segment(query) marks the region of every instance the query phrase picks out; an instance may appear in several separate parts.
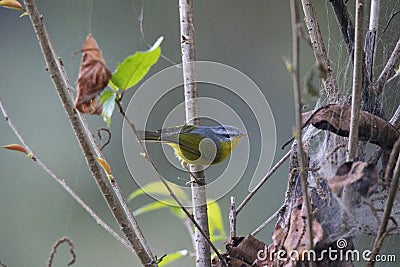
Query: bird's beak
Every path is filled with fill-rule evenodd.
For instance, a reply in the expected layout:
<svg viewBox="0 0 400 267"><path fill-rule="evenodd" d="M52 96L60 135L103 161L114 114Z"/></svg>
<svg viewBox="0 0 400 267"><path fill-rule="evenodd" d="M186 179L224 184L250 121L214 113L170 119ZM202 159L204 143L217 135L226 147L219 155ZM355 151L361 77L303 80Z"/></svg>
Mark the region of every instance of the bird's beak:
<svg viewBox="0 0 400 267"><path fill-rule="evenodd" d="M251 134L249 133L242 133L237 136L241 138L242 137L248 136Z"/></svg>

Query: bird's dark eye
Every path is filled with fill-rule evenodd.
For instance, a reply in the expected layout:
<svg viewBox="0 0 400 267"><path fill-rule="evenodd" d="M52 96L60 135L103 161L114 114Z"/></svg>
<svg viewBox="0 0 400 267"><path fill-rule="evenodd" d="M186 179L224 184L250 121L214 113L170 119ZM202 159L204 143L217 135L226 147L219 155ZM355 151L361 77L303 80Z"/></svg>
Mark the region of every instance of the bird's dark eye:
<svg viewBox="0 0 400 267"><path fill-rule="evenodd" d="M230 138L230 135L229 134L225 134L223 135L227 138Z"/></svg>

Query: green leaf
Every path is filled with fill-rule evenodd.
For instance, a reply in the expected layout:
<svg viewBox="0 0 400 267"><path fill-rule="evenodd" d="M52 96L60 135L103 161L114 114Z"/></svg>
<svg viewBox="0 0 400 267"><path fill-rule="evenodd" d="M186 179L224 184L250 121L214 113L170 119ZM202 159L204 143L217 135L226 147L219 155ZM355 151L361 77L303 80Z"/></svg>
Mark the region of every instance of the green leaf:
<svg viewBox="0 0 400 267"><path fill-rule="evenodd" d="M117 87L123 90L127 90L136 84L147 74L149 70L158 60L161 54L161 50L160 45L164 37L160 37L149 50L145 51L139 51L132 55L126 57L123 63L119 63L116 71L111 78L111 82Z"/></svg>
<svg viewBox="0 0 400 267"><path fill-rule="evenodd" d="M175 201L171 199L161 199L163 200L153 202L143 206L137 209L133 212L134 216L136 216L149 212L154 211L165 208L169 208L171 205L175 204Z"/></svg>
<svg viewBox="0 0 400 267"><path fill-rule="evenodd" d="M166 265L183 257L183 256L187 256L189 255L189 251L187 250L180 250L182 251L177 251L177 252L166 255L158 265L160 267L166 266Z"/></svg>
<svg viewBox="0 0 400 267"><path fill-rule="evenodd" d="M103 120L105 121L108 127L110 126L111 122L111 117L113 113L115 106L116 91L106 90L102 92L100 97L103 106L102 113Z"/></svg>
<svg viewBox="0 0 400 267"><path fill-rule="evenodd" d="M161 181L156 181L158 182L153 182L146 185L136 190L128 196L127 200L128 202L137 197L138 196L148 193L149 194L156 194L164 196L170 196L169 192ZM188 197L183 189L173 183L167 182L170 187L176 196L180 199L184 201L188 201Z"/></svg>
<svg viewBox="0 0 400 267"><path fill-rule="evenodd" d="M224 240L226 238L226 234L224 228L222 216L220 207L218 203L214 201L214 202L208 204L208 213L209 221L210 233L210 237L211 241L222 240L220 239Z"/></svg>

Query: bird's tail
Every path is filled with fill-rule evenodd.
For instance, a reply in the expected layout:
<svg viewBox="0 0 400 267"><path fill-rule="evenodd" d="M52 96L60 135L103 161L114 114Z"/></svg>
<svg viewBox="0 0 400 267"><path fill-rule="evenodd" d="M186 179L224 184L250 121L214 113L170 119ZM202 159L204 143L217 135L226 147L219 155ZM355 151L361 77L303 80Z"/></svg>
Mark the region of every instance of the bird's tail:
<svg viewBox="0 0 400 267"><path fill-rule="evenodd" d="M161 136L160 132L156 131L149 131L137 130L137 132L141 140L146 141L161 142Z"/></svg>

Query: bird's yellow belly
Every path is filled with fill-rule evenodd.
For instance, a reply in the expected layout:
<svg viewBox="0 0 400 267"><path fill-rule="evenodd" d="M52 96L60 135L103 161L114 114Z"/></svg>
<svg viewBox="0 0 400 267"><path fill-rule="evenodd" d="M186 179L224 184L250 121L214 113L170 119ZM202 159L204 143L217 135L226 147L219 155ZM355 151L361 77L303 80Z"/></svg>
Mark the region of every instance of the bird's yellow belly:
<svg viewBox="0 0 400 267"><path fill-rule="evenodd" d="M232 150L230 142L221 143L220 148L216 146L211 139L207 142L207 140L203 142L199 145L201 153L201 155L178 145L174 143L166 143L174 149L175 154L181 162L183 164L206 165L210 165L220 163L228 157Z"/></svg>

